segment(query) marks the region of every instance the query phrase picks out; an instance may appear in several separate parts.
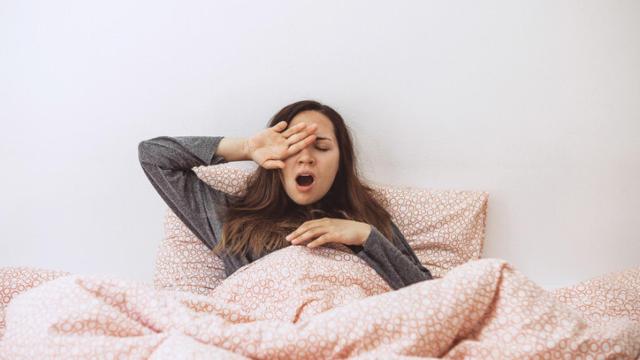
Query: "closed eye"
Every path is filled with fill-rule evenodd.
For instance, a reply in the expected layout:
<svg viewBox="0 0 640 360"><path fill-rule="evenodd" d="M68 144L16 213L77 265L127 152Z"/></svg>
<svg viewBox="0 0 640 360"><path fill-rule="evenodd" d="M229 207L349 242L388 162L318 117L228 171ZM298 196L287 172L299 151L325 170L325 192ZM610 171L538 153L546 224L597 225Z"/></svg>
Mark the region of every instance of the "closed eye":
<svg viewBox="0 0 640 360"><path fill-rule="evenodd" d="M316 147L317 149L324 152L330 150L328 149L327 149Z"/></svg>

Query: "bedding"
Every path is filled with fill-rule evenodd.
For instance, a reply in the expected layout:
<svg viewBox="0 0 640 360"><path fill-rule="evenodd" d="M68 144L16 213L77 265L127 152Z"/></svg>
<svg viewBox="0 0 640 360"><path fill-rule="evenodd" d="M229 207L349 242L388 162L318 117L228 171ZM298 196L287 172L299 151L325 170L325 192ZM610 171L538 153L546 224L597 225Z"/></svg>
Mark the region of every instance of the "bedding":
<svg viewBox="0 0 640 360"><path fill-rule="evenodd" d="M548 291L535 284L506 261L499 259L476 259L452 268L442 278L420 282L393 292L375 271L341 244L329 244L313 249L295 245L276 251L243 267L224 280L207 296L184 291L156 289L150 285L100 276L54 273L41 277L47 280L12 295L4 310L6 327L0 343L0 355L12 359L52 358L128 358L132 359L221 358L239 359L252 358L413 358L418 357L456 359L465 358L500 359L512 358L637 359L640 352L640 266L567 288ZM15 280L0 278L3 293ZM583 304L603 302L614 304L595 308ZM21 272L3 271L6 276L19 277ZM569 299L578 293L586 294L575 302Z"/></svg>
<svg viewBox="0 0 640 360"><path fill-rule="evenodd" d="M434 277L441 277L449 270L470 260L480 258L485 234L488 197L488 193L483 191L463 190L440 190L371 183L375 196L387 210L422 264L429 269ZM210 294L225 277L224 265L221 259L210 251L178 218L171 210L167 208L164 223L164 237L159 246L156 258L153 282L157 289L182 290L204 295ZM238 195L244 191L250 171L238 168L228 163L206 166L197 166L192 169L199 178L210 186L227 194Z"/></svg>

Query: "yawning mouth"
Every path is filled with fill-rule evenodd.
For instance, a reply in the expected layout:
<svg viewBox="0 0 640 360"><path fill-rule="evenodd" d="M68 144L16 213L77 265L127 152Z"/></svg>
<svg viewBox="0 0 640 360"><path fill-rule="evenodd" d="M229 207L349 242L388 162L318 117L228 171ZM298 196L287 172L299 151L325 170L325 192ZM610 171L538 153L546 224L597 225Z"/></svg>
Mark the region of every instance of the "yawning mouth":
<svg viewBox="0 0 640 360"><path fill-rule="evenodd" d="M301 186L307 186L311 185L314 181L314 179L313 175L298 175L296 178L296 183Z"/></svg>

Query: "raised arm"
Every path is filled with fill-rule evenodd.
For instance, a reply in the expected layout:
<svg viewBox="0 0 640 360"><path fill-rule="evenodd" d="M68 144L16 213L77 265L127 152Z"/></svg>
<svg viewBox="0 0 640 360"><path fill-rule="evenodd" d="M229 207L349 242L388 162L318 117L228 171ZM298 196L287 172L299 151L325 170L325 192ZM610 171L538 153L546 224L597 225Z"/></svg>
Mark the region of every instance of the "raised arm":
<svg viewBox="0 0 640 360"><path fill-rule="evenodd" d="M421 264L419 260L396 225L392 221L392 227L394 235L399 241L401 245L399 249L377 229L373 225L369 236L362 246L351 247L354 252L376 270L381 277L395 290L425 280L429 280L433 278L429 270Z"/></svg>
<svg viewBox="0 0 640 360"><path fill-rule="evenodd" d="M166 203L176 215L208 248L212 249L222 237L222 227L227 207L240 198L215 189L198 178L192 167L218 164L238 160L252 160L262 167L268 169L282 168L286 157L293 155L313 142L315 128L305 129L306 124L299 124L285 131L288 122L283 121L248 138L231 138L219 136L199 136L177 137L161 136L140 142L138 148L140 163L147 177ZM230 255L223 253L219 255L224 262L227 276L251 261L248 254ZM299 133L303 135L292 142L287 139Z"/></svg>
<svg viewBox="0 0 640 360"><path fill-rule="evenodd" d="M201 240L211 249L218 242L222 227L222 208L230 203L231 196L210 186L198 178L192 168L198 166L226 163L227 159L217 152L218 147L223 139L223 136L197 136L177 137L161 136L140 142L138 146L138 154L140 163L146 175L161 197L181 221ZM225 141L229 145L234 141Z"/></svg>

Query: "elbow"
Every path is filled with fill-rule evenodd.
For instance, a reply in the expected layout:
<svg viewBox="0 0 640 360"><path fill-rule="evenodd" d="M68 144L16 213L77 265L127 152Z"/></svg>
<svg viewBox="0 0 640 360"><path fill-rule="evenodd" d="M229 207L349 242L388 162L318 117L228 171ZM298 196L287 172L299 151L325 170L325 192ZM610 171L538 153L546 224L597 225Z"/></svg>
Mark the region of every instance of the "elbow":
<svg viewBox="0 0 640 360"><path fill-rule="evenodd" d="M159 150L158 146L160 145L156 139L158 138L154 138L150 139L141 141L138 145L138 157L140 163L156 163L156 155Z"/></svg>
<svg viewBox="0 0 640 360"><path fill-rule="evenodd" d="M142 163L147 159L148 149L149 145L148 140L143 140L145 141L141 141L138 145L138 154L139 162Z"/></svg>

